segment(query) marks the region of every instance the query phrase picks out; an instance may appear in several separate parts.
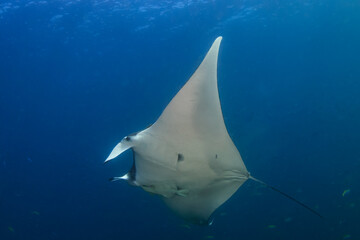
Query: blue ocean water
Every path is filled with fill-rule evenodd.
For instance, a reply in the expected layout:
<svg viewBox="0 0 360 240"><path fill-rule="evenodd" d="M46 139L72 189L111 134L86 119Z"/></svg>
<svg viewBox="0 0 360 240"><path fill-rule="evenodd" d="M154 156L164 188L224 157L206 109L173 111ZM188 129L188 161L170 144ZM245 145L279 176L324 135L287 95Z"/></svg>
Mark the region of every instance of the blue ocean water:
<svg viewBox="0 0 360 240"><path fill-rule="evenodd" d="M360 14L360 2L356 0L252 0L189 0L185 1L157 0L53 0L1 0L0 5L0 239L110 239L328 239L360 239L360 175ZM249 181L242 186L232 198L217 210L212 227L202 227L188 224L171 213L159 198L123 182L108 183L108 177L120 176L128 171L132 163L131 152L127 153L105 166L103 162L117 142L130 133L143 129L155 121L167 104L198 66L214 39L221 35L223 39L219 57L218 80L223 112L229 133L237 146L249 171L256 177L279 188L315 209L323 215L321 219L275 192Z"/></svg>

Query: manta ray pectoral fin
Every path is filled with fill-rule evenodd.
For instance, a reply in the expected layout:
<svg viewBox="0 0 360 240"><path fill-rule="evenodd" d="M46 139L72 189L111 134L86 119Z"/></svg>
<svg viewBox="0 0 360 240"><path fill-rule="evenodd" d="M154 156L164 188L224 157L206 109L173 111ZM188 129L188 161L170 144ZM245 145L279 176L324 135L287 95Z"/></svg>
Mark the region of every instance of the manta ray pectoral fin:
<svg viewBox="0 0 360 240"><path fill-rule="evenodd" d="M125 151L134 146L134 144L131 136L127 136L123 138L121 142L117 144L108 157L105 161L104 163L105 163L115 158Z"/></svg>

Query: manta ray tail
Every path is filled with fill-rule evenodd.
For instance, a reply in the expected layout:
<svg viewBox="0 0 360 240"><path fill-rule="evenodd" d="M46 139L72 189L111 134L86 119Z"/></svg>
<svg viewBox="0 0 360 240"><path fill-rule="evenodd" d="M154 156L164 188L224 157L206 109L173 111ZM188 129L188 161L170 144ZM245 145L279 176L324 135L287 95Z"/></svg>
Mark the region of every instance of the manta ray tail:
<svg viewBox="0 0 360 240"><path fill-rule="evenodd" d="M323 216L316 211L298 200L291 196L270 185L269 185L266 183L251 176L248 178L263 185L279 193L284 196L300 205L321 218L323 218Z"/></svg>

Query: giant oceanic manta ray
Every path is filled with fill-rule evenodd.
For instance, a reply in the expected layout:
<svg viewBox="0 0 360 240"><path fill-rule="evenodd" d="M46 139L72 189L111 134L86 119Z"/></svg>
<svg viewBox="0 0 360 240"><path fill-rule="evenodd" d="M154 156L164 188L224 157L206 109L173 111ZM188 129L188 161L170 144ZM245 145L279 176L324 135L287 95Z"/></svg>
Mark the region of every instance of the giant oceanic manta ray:
<svg viewBox="0 0 360 240"><path fill-rule="evenodd" d="M193 75L170 102L156 122L144 130L125 137L115 147L105 162L113 159L128 149L133 149L134 161L131 169L125 176L110 178L114 181L122 179L127 181L132 185L141 187L148 192L160 195L169 207L184 219L199 224L208 224L210 217L215 210L231 197L244 182L251 179L267 186L300 204L314 213L319 214L299 201L251 176L246 167L237 149L227 131L223 117L218 93L217 80L217 65L219 49L222 37L218 37L214 42L203 61Z"/></svg>

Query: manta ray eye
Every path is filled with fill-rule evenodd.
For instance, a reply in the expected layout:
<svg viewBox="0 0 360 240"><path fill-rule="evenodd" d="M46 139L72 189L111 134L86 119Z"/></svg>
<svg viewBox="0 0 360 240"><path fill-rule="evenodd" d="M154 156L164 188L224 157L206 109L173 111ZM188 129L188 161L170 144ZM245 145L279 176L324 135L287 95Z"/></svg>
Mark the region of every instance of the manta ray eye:
<svg viewBox="0 0 360 240"><path fill-rule="evenodd" d="M132 139L128 136L127 136L124 138L126 141L130 141Z"/></svg>

